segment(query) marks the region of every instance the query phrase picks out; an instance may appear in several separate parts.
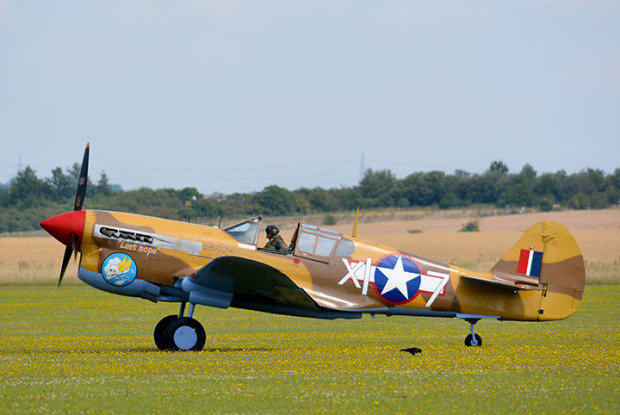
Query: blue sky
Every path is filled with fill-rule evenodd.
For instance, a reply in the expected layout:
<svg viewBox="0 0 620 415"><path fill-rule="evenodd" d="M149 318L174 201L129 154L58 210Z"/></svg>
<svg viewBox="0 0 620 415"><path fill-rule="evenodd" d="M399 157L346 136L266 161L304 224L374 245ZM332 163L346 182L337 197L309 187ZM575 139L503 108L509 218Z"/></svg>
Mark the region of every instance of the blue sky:
<svg viewBox="0 0 620 415"><path fill-rule="evenodd" d="M173 1L0 1L0 184L15 176L19 162L32 167L40 177L49 176L52 168L80 161L85 143L91 141L91 179L97 181L102 170L125 189L195 186L200 192L249 192L273 184L288 188L353 186L358 182L362 150L367 168L392 170L400 179L413 171L430 170L484 172L493 160L503 160L513 172L529 162L539 173L566 170L569 174L591 166L612 173L620 163L620 2L603 0L471 1Z"/></svg>

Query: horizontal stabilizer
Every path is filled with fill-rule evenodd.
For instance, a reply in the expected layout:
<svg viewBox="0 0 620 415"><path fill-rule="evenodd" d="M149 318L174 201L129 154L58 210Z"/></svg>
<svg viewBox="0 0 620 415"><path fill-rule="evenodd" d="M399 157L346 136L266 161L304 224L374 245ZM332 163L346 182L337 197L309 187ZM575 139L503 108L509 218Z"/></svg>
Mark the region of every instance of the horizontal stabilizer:
<svg viewBox="0 0 620 415"><path fill-rule="evenodd" d="M492 279L474 276L470 276L462 275L461 278L472 283L477 284L489 286L501 289L512 290L512 291L519 290L537 290L539 291L543 289L543 285L533 285L521 283L513 279L506 278L506 279L496 276Z"/></svg>

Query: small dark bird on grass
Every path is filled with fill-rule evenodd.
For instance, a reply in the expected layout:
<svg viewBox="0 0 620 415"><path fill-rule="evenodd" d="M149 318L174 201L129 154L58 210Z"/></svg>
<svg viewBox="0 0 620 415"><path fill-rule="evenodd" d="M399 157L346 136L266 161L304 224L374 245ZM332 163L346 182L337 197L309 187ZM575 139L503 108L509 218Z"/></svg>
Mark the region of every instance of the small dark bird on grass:
<svg viewBox="0 0 620 415"><path fill-rule="evenodd" d="M408 352L415 356L416 353L422 353L422 350L419 348L413 347L411 348L401 349L401 351L406 352Z"/></svg>

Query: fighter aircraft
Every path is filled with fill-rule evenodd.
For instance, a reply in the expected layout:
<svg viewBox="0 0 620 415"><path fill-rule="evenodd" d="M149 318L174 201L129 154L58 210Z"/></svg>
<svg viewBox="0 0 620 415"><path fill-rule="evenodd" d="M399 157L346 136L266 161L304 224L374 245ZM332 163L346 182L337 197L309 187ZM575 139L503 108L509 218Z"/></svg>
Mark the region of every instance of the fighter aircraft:
<svg viewBox="0 0 620 415"><path fill-rule="evenodd" d="M73 211L41 221L41 227L66 246L59 281L59 287L72 254L81 253L77 277L91 286L112 293L143 298L155 302L179 302L179 314L165 316L154 328L155 345L161 350L202 350L206 340L205 330L193 316L196 305L223 308L232 307L286 315L327 319L352 319L371 314L458 318L470 323L470 332L465 339L466 346L481 346L482 339L474 330L474 325L481 319L540 321L564 319L575 313L582 299L585 282L584 262L578 245L568 230L557 222L544 221L531 226L508 252L487 272L474 272L449 264L357 238L357 216L352 236L306 223L299 223L293 233L288 251L280 252L262 249L258 242L261 220L259 215L223 229L133 214L99 210L82 210L87 183L89 149L86 145Z"/></svg>

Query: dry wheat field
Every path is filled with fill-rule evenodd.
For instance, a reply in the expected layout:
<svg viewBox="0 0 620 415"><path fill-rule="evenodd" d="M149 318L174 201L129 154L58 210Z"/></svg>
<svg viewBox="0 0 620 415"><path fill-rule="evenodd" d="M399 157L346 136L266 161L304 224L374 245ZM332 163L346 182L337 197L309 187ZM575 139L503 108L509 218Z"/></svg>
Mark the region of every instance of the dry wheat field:
<svg viewBox="0 0 620 415"><path fill-rule="evenodd" d="M563 211L559 212L482 216L470 211L443 211L420 213L413 213L392 219L382 217L368 218L376 213L361 213L358 231L358 237L394 247L404 251L442 260L477 271L487 270L516 242L522 231L540 220L554 220L560 222L572 232L582 250L586 264L588 283L620 282L620 208L603 210ZM0 284L12 284L53 283L57 280L65 247L49 236L30 237L0 237ZM480 232L459 232L463 224L475 218L479 221ZM74 261L69 267L63 283L77 283L77 267ZM344 220L330 228L349 234L352 230L352 221ZM290 238L294 226L284 224L282 231L285 238ZM281 223L279 218L265 218L265 222Z"/></svg>

